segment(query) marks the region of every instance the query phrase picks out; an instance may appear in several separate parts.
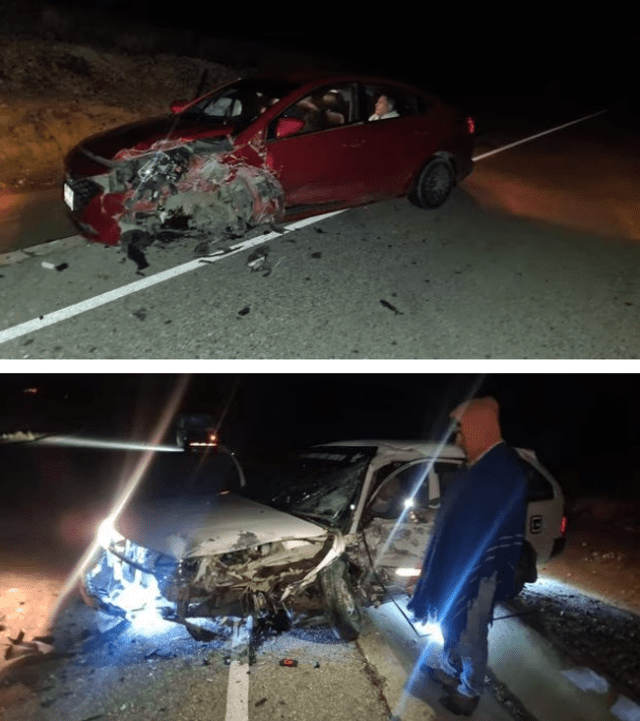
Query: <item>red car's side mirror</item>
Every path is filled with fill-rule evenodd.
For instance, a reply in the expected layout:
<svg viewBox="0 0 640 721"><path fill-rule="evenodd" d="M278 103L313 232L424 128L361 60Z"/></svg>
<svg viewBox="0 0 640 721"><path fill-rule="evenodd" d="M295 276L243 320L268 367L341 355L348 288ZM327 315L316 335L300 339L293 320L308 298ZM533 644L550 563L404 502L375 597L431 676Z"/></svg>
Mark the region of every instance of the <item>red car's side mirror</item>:
<svg viewBox="0 0 640 721"><path fill-rule="evenodd" d="M191 101L187 100L177 100L170 103L170 108L173 113L181 113L184 109Z"/></svg>
<svg viewBox="0 0 640 721"><path fill-rule="evenodd" d="M296 118L281 118L277 121L276 128L276 138L280 138L292 135L300 132L304 126L304 121Z"/></svg>

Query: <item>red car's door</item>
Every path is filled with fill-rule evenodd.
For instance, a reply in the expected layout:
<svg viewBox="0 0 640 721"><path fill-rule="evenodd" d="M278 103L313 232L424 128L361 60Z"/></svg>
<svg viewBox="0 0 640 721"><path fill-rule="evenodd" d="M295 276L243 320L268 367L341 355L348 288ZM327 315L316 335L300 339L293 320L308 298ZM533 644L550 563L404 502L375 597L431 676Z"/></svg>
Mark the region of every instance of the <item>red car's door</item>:
<svg viewBox="0 0 640 721"><path fill-rule="evenodd" d="M438 150L442 139L442 129L426 107L419 107L416 96L400 88L363 85L360 89L360 105L366 118L362 132L363 146L366 150L361 159L361 173L362 183L372 190L376 200L395 197L404 194L425 160ZM376 114L377 103L381 96L385 99L384 114L379 118Z"/></svg>
<svg viewBox="0 0 640 721"><path fill-rule="evenodd" d="M301 99L273 121L267 133L267 164L277 175L285 191L285 201L287 208L336 202L352 201L360 178L361 151L363 146L362 133L362 123L354 124L354 111L355 85L347 85L319 88Z"/></svg>

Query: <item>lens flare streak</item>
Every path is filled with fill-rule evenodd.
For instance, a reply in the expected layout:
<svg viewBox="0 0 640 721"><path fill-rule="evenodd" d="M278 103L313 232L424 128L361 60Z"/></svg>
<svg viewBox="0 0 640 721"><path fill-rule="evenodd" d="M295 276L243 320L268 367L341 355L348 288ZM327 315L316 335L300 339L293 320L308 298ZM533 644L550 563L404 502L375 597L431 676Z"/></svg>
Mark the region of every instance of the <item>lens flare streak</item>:
<svg viewBox="0 0 640 721"><path fill-rule="evenodd" d="M66 447L105 449L132 451L180 452L184 452L184 449L178 446L126 441L113 441L97 439L66 436L52 436L37 440L39 444Z"/></svg>
<svg viewBox="0 0 640 721"><path fill-rule="evenodd" d="M188 376L181 376L157 424L150 443L146 448L146 452L141 457L119 497L115 500L112 510L108 517L108 521L114 525L144 476L154 456L155 450L166 433L177 412L180 403L185 394L188 383ZM75 587L82 575L100 547L97 537L90 545L71 573L62 589L49 619L49 625L52 626L57 614L70 593ZM101 527L105 528L107 524Z"/></svg>

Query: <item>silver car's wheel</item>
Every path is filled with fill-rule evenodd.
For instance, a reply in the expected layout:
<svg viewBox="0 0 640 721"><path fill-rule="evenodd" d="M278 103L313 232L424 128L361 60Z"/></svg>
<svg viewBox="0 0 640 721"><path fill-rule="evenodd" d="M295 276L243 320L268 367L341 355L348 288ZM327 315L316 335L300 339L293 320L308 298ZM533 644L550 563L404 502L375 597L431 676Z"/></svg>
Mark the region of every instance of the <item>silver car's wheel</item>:
<svg viewBox="0 0 640 721"><path fill-rule="evenodd" d="M336 561L321 572L320 582L324 597L326 612L335 634L344 640L349 641L357 639L360 633L363 620L362 613L351 584L347 567L343 561Z"/></svg>
<svg viewBox="0 0 640 721"><path fill-rule="evenodd" d="M513 598L520 594L526 583L535 583L537 577L536 552L528 541L524 540L522 550L518 565L515 572L514 589Z"/></svg>
<svg viewBox="0 0 640 721"><path fill-rule="evenodd" d="M423 208L435 208L441 206L449 196L455 183L453 168L449 162L442 158L436 158L428 163L421 171L412 194L411 199L414 203Z"/></svg>

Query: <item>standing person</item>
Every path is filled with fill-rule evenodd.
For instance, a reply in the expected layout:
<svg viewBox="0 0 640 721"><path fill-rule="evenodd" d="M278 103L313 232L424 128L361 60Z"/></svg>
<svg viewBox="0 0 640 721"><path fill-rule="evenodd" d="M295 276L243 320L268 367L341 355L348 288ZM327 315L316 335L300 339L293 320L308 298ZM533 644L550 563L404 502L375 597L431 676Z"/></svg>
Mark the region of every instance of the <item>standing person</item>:
<svg viewBox="0 0 640 721"><path fill-rule="evenodd" d="M512 597L515 587L515 573L522 547L526 517L527 480L521 460L515 451L506 445L501 436L498 403L492 398L480 398L461 405L450 414L457 423L456 442L466 451L468 467L460 472L444 493L420 577L408 606L418 620L439 622L444 640L441 668L422 668L449 692L439 702L456 715L471 715L477 707L484 685L488 652L488 630L495 603Z"/></svg>

